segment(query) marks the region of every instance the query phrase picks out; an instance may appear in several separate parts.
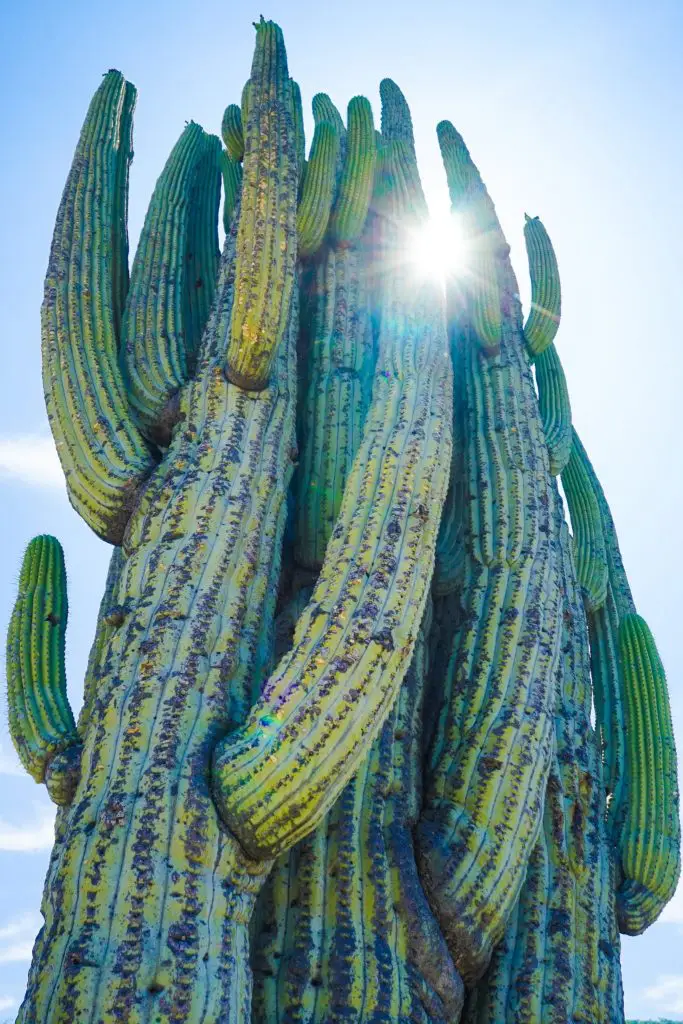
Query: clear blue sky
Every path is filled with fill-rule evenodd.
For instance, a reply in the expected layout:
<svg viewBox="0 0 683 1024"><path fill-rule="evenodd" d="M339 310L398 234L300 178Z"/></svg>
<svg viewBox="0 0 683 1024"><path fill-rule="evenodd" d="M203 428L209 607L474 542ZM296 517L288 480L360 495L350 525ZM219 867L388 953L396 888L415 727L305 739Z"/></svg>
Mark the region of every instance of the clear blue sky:
<svg viewBox="0 0 683 1024"><path fill-rule="evenodd" d="M187 119L218 133L224 106L238 100L250 67L254 21L262 13L284 27L292 75L300 82L306 105L316 91L328 91L343 111L352 94L367 94L379 117L378 84L387 75L399 82L411 104L422 174L434 211L444 210L446 194L434 129L439 119L450 118L460 130L483 174L507 232L525 301L528 291L522 232L524 212L541 215L555 245L563 284L563 318L557 341L569 380L575 420L611 502L639 610L650 622L668 672L679 747L683 755L683 682L681 521L683 517L681 287L683 279L683 60L683 1L576 0L572 3L484 0L475 3L348 0L335 5L308 2L233 3L76 0L58 4L28 0L5 7L0 45L0 131L3 159L0 164L3 358L0 401L0 477L2 484L2 539L0 554L0 621L8 622L23 547L35 533L54 532L64 543L71 584L68 665L72 704L80 706L83 673L109 551L71 512L52 465L40 378L39 307L55 214L85 110L103 72L115 66L139 87L130 209L131 244L136 242L152 186ZM18 773L4 723L0 730L0 1018L11 1015L22 994L50 844L50 805L43 790ZM683 1019L683 894L679 893L666 918L623 949L626 1005L630 1017Z"/></svg>

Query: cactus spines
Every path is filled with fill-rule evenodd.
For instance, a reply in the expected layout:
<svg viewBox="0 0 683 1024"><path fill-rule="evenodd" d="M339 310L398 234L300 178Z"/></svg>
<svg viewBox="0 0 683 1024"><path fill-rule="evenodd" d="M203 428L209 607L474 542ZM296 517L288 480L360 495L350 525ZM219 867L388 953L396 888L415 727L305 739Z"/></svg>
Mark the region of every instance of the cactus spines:
<svg viewBox="0 0 683 1024"><path fill-rule="evenodd" d="M333 202L340 140L337 127L328 121L317 121L312 142L311 151L305 170L297 216L298 247L299 255L305 257L312 255L319 249L327 232L328 224Z"/></svg>
<svg viewBox="0 0 683 1024"><path fill-rule="evenodd" d="M281 29L272 22L261 21L256 27L257 40L249 88L250 104L245 129L242 198L237 240L237 257L232 321L226 356L226 374L230 381L247 390L261 390L267 385L270 365L287 323L295 275L298 172L296 157L296 138L286 54Z"/></svg>
<svg viewBox="0 0 683 1024"><path fill-rule="evenodd" d="M569 461L572 444L572 428L571 407L565 374L555 346L552 342L535 360L535 371L539 400L539 406L549 458L550 471L552 475L560 475Z"/></svg>
<svg viewBox="0 0 683 1024"><path fill-rule="evenodd" d="M244 157L244 138L241 107L235 104L231 104L226 107L222 121L221 134L226 151L231 160L241 163Z"/></svg>
<svg viewBox="0 0 683 1024"><path fill-rule="evenodd" d="M304 124L302 99L299 84L294 80L290 78L290 87L291 91L296 145L296 154L299 178L299 184L301 184L306 164L306 148Z"/></svg>
<svg viewBox="0 0 683 1024"><path fill-rule="evenodd" d="M392 79L386 78L380 82L380 93L382 109L381 124L382 136L388 140L402 140L415 157L415 146L412 119L409 107L404 95L399 86Z"/></svg>
<svg viewBox="0 0 683 1024"><path fill-rule="evenodd" d="M580 449L572 440L570 456L562 473L562 482L568 503L573 531L573 542L577 574L589 611L595 611L601 607L606 597L608 581L608 568L605 538L597 495Z"/></svg>
<svg viewBox="0 0 683 1024"><path fill-rule="evenodd" d="M338 193L331 220L331 234L338 245L348 245L359 237L367 219L373 188L377 153L376 149L374 124L371 106L365 97L358 96L349 101L347 117L348 123L346 151Z"/></svg>
<svg viewBox="0 0 683 1024"><path fill-rule="evenodd" d="M153 193L133 265L123 321L120 360L129 400L141 428L152 441L167 447L177 416L173 401L179 390L191 377L212 300L218 264L218 208L220 196L220 143L216 137L207 135L198 124L190 123L185 129L167 161Z"/></svg>
<svg viewBox="0 0 683 1024"><path fill-rule="evenodd" d="M43 379L47 410L72 505L99 537L119 544L140 486L155 466L151 450L129 414L127 397L117 364L121 320L128 286L126 212L129 162L131 158L131 128L135 91L117 71L106 74L90 105L59 208L50 255L42 311Z"/></svg>
<svg viewBox="0 0 683 1024"><path fill-rule="evenodd" d="M7 644L7 673L10 734L22 764L36 782L45 782L52 765L54 766L48 790L55 803L64 804L70 802L78 775L77 769L81 748L75 722L67 699L64 660L64 644L68 611L63 551L56 538L46 535L34 538L27 547L21 570L17 599L9 628ZM74 756L54 764L57 756L74 747Z"/></svg>
<svg viewBox="0 0 683 1024"><path fill-rule="evenodd" d="M526 216L524 235L527 250L532 291L531 298L531 309L524 327L524 337L532 357L537 357L553 342L559 326L561 311L561 289L556 257L546 229L538 217Z"/></svg>
<svg viewBox="0 0 683 1024"><path fill-rule="evenodd" d="M242 169L241 164L231 159L226 151L222 151L220 164L223 182L223 228L226 235L230 232L231 225L241 192L242 180Z"/></svg>
<svg viewBox="0 0 683 1024"><path fill-rule="evenodd" d="M653 638L645 619L634 613L623 617L619 624L618 643L623 676L628 780L628 805L619 840L620 869L623 875L617 890L617 911L620 930L631 935L641 933L657 918L675 891L680 874L680 828L676 754L665 673Z"/></svg>

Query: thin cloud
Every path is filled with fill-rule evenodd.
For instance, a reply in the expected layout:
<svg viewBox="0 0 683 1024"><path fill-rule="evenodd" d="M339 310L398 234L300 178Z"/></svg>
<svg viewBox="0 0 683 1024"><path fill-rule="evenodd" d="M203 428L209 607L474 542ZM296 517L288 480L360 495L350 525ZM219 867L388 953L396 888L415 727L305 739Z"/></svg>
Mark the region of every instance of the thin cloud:
<svg viewBox="0 0 683 1024"><path fill-rule="evenodd" d="M17 1004L17 1000L12 997L8 996L0 996L0 1012L14 1008Z"/></svg>
<svg viewBox="0 0 683 1024"><path fill-rule="evenodd" d="M10 477L27 484L50 488L64 488L64 479L54 442L51 437L36 435L20 435L13 437L0 437L0 476Z"/></svg>
<svg viewBox="0 0 683 1024"><path fill-rule="evenodd" d="M23 914L0 927L0 964L26 962L30 962L35 938L42 924L42 917L35 912ZM3 1006L0 1001L0 1009L7 1008Z"/></svg>
<svg viewBox="0 0 683 1024"><path fill-rule="evenodd" d="M12 748L0 742L0 775L19 776L27 777L16 754Z"/></svg>
<svg viewBox="0 0 683 1024"><path fill-rule="evenodd" d="M54 810L41 805L34 805L35 809L33 821L17 825L0 819L0 851L11 852L34 852L50 849L54 843Z"/></svg>
<svg viewBox="0 0 683 1024"><path fill-rule="evenodd" d="M673 897L664 909L659 919L662 923L674 923L683 926L683 881L681 881L678 886L677 890Z"/></svg>
<svg viewBox="0 0 683 1024"><path fill-rule="evenodd" d="M660 1004L659 1009L660 1013L683 1012L683 975L660 975L654 985L645 990L645 996L654 1002Z"/></svg>

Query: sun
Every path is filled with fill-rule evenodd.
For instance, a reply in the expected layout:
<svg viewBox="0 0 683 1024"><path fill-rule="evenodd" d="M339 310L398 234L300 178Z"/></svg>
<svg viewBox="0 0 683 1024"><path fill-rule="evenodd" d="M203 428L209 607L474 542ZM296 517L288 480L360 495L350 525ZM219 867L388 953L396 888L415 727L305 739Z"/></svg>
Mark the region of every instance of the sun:
<svg viewBox="0 0 683 1024"><path fill-rule="evenodd" d="M467 242L457 216L451 212L439 217L430 219L416 231L410 241L410 258L420 275L439 278L445 282L448 278L464 276L468 270L469 255Z"/></svg>

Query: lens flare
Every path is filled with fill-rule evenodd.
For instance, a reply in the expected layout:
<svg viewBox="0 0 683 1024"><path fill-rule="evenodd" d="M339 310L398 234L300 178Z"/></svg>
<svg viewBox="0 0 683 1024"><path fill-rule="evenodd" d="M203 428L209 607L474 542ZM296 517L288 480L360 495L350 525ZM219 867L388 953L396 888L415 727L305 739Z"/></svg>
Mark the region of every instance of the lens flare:
<svg viewBox="0 0 683 1024"><path fill-rule="evenodd" d="M468 272L468 247L458 218L453 214L447 214L439 218L430 218L411 238L410 247L411 259L420 275L440 278L444 281L451 277L462 277Z"/></svg>

